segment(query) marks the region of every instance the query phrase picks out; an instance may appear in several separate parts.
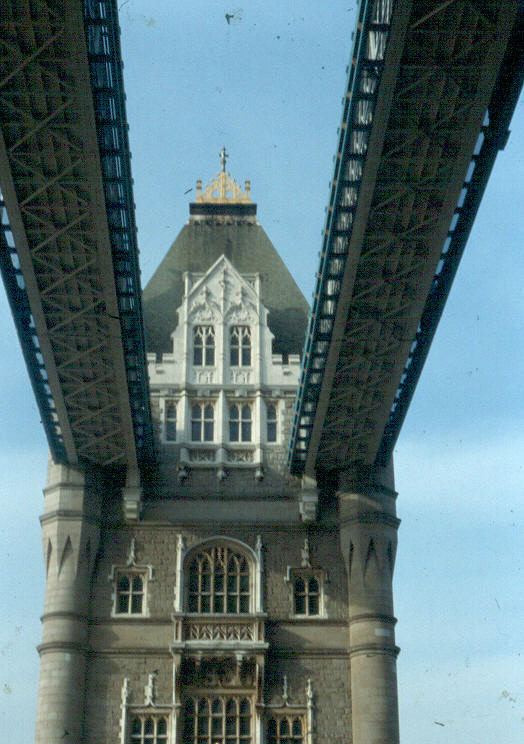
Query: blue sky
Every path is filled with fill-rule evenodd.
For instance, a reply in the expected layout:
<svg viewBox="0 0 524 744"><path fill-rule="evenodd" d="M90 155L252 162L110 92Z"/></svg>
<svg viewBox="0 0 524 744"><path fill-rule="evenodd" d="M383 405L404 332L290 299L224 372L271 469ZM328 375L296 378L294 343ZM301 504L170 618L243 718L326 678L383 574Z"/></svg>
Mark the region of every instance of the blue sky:
<svg viewBox="0 0 524 744"><path fill-rule="evenodd" d="M524 104L519 102L508 145L499 157L440 327L396 449L395 462L400 528L395 587L398 644L402 647L398 665L402 744L435 744L448 741L521 744L524 734L524 557L523 516L524 410L523 295L524 253L523 200ZM230 153L228 169L239 182L249 177L260 220L309 300L312 291L335 148L355 16L355 1L266 3L249 0L239 7L219 1L125 0L120 1L128 112L143 284L147 282L187 218L197 177L207 182L219 169L218 152L224 144ZM0 730L9 730L13 744L24 744L32 738L38 667L39 619L43 606L43 574L38 517L42 509L47 447L3 293L1 301L0 370L4 393L0 400L0 491L4 515L0 526L1 592L9 600L0 607Z"/></svg>

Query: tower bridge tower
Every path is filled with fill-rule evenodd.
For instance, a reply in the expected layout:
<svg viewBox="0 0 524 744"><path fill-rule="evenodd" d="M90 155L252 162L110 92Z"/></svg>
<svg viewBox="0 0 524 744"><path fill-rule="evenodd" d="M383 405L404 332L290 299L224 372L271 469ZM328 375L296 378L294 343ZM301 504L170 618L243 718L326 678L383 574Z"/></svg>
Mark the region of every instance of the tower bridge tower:
<svg viewBox="0 0 524 744"><path fill-rule="evenodd" d="M221 170L207 187L199 183L187 222L144 291L144 315L152 408L158 457L148 482L141 485L104 479L51 464L42 524L47 586L36 742L118 742L122 744L350 744L384 744L398 741L391 582L395 542L394 492L383 487L392 508L385 516L374 493L356 493L352 485L343 483L339 494L318 493L315 483L292 477L284 465L308 312L307 303L258 221L248 182L241 188L226 171L226 150L221 153Z"/></svg>

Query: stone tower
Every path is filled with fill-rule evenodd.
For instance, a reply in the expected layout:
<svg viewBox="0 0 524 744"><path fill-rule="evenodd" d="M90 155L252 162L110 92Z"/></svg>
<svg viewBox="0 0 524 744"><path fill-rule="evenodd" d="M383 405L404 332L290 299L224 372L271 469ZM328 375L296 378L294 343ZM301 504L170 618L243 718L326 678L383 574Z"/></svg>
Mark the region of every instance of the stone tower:
<svg viewBox="0 0 524 744"><path fill-rule="evenodd" d="M152 406L158 459L142 484L128 482L117 472L103 475L50 464L42 529L47 578L36 741L135 744L384 744L397 742L391 585L396 529L392 493L385 485L380 494L356 492L350 483L318 491L314 482L301 482L287 473L285 459L308 312L307 303L257 220L248 186L240 188L226 171L224 150L221 171L204 190L199 182L188 220L144 292L144 312ZM383 515L384 493L392 507Z"/></svg>

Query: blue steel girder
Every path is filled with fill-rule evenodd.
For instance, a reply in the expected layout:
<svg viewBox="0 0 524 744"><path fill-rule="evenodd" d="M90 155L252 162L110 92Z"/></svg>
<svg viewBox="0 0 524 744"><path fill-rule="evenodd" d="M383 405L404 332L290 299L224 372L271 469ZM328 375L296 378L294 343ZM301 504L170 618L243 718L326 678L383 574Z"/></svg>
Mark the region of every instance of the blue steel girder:
<svg viewBox="0 0 524 744"><path fill-rule="evenodd" d="M3 277L53 457L61 462L136 466L150 457L152 440L142 323L138 264L116 8L112 0L89 2L57 0L8 0L0 7L0 177L3 197L1 259Z"/></svg>
<svg viewBox="0 0 524 744"><path fill-rule="evenodd" d="M314 302L309 325L288 458L292 472L312 475L319 470L351 470L361 472L388 462L445 301L462 250L478 206L497 148L502 144L522 82L522 2L406 0L371 0L361 3L344 106ZM508 90L513 105L501 105Z"/></svg>

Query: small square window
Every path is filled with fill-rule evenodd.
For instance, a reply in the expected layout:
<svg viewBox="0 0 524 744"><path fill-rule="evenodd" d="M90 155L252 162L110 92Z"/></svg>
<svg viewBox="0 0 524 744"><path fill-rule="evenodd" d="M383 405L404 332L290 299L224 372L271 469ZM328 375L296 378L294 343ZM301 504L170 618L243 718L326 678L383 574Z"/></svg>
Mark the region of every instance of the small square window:
<svg viewBox="0 0 524 744"><path fill-rule="evenodd" d="M140 615L145 613L145 598L146 578L144 572L131 571L118 571L116 576L115 599L115 614L124 615Z"/></svg>
<svg viewBox="0 0 524 744"><path fill-rule="evenodd" d="M290 583L291 592L292 612L293 616L298 618L303 617L320 617L324 616L323 600L323 587L325 576L325 570L314 568L294 568L288 567L286 580Z"/></svg>

